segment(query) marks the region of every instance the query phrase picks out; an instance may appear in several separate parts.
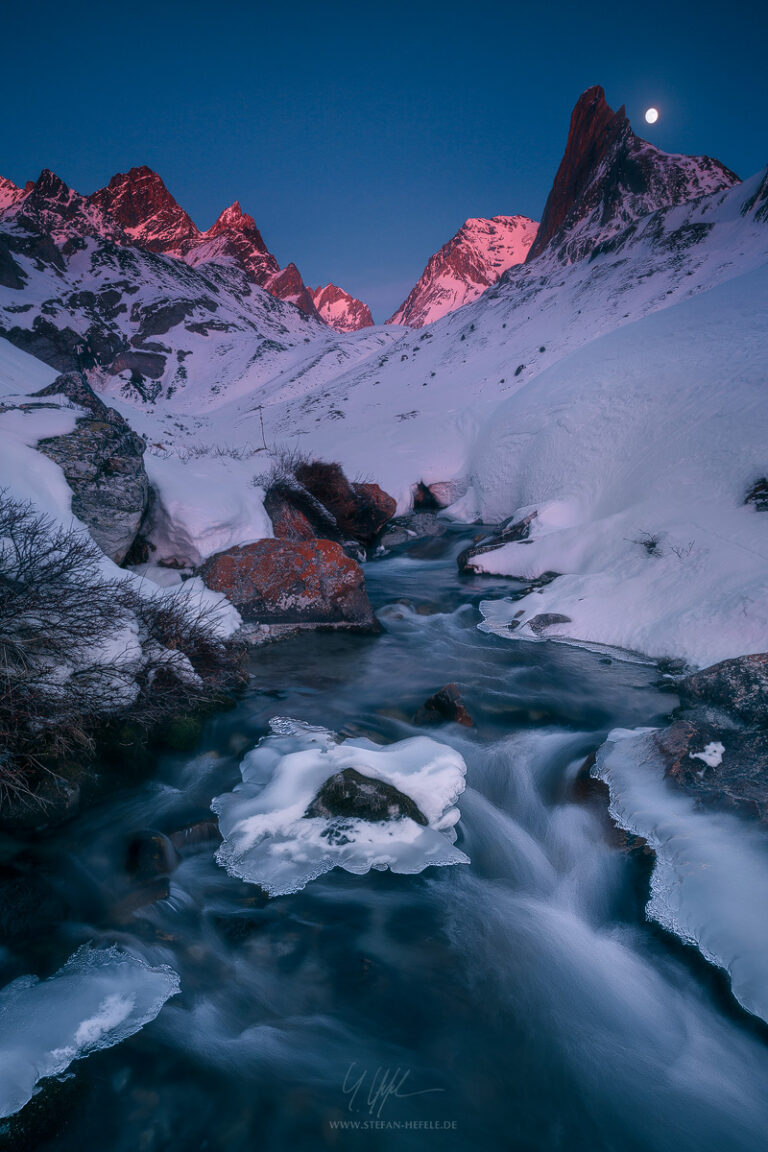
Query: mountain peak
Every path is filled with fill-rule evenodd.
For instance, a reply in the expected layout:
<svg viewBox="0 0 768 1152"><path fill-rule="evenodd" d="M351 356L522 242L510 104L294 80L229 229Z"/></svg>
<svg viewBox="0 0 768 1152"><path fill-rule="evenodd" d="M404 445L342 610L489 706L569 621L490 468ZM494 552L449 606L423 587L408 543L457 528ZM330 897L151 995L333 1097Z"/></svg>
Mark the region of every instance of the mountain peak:
<svg viewBox="0 0 768 1152"><path fill-rule="evenodd" d="M179 252L184 242L197 237L199 233L192 220L171 195L160 176L146 165L133 167L126 173L116 173L107 186L93 193L90 200L116 220L134 242L150 251L170 253Z"/></svg>
<svg viewBox="0 0 768 1152"><path fill-rule="evenodd" d="M372 326L374 322L368 306L333 283L320 286L312 293L315 306L321 318L331 327L340 332L349 332Z"/></svg>
<svg viewBox="0 0 768 1152"><path fill-rule="evenodd" d="M0 176L0 212L16 203L25 196L25 191L13 183L10 179Z"/></svg>
<svg viewBox="0 0 768 1152"><path fill-rule="evenodd" d="M421 327L476 299L510 267L524 262L539 227L536 222L519 215L488 218L468 218L456 233L428 262L419 280L403 304L387 323Z"/></svg>
<svg viewBox="0 0 768 1152"><path fill-rule="evenodd" d="M226 232L237 232L252 236L257 235L262 246L263 242L256 226L254 218L250 215L243 212L239 201L234 201L232 205L223 210L213 225L204 235L212 237L220 235Z"/></svg>
<svg viewBox="0 0 768 1152"><path fill-rule="evenodd" d="M634 220L659 208L672 206L733 185L739 181L737 175L712 158L667 154L634 134L623 105L616 113L609 107L602 86L592 86L580 96L572 112L565 150L546 203L538 234L528 254L528 261L535 259L546 249L556 249L561 260L571 262L586 254L601 241L621 230Z"/></svg>

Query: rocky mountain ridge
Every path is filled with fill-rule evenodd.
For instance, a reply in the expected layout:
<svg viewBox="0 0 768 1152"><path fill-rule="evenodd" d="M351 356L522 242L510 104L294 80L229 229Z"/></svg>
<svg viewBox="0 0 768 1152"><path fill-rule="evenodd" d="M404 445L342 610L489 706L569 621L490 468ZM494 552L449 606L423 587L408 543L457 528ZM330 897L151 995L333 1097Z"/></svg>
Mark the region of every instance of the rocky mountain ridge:
<svg viewBox="0 0 768 1152"><path fill-rule="evenodd" d="M372 326L374 322L369 307L358 299L352 296L334 284L330 283L316 289L313 294L314 302L320 316L331 327L340 332L349 332Z"/></svg>
<svg viewBox="0 0 768 1152"><path fill-rule="evenodd" d="M469 218L444 246L430 258L419 280L398 310L387 320L387 324L397 324L415 327L422 327L476 299L510 267L524 262L536 235L538 224L525 216L497 216L489 219Z"/></svg>
<svg viewBox="0 0 768 1152"><path fill-rule="evenodd" d="M718 161L706 156L690 156L665 153L634 134L623 106L616 113L608 106L602 86L595 86L582 93L572 112L565 151L545 206L539 230L526 258L530 263L546 253L555 254L561 263L569 263L581 258L637 220L659 209L682 204L741 183L738 176Z"/></svg>

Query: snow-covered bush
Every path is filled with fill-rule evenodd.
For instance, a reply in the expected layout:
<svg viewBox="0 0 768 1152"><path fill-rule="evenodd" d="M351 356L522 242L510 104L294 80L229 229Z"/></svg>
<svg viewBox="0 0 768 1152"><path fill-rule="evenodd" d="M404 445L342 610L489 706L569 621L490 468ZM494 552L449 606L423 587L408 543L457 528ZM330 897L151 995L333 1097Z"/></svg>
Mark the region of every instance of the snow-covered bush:
<svg viewBox="0 0 768 1152"><path fill-rule="evenodd" d="M134 576L106 575L102 552L76 524L66 527L0 492L0 806L14 795L30 795L44 775L68 759L92 754L99 728L119 716L148 731L166 718L204 705L237 677L240 664L232 641L222 635L217 605L184 586L172 593L158 589L148 593Z"/></svg>

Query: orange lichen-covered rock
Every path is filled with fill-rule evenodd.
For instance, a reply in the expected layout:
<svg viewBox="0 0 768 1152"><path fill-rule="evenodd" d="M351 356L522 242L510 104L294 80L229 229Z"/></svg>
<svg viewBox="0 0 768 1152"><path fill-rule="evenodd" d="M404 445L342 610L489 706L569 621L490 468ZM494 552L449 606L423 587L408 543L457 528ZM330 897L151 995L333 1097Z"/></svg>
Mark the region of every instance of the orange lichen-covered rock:
<svg viewBox="0 0 768 1152"><path fill-rule="evenodd" d="M198 573L211 589L224 593L237 608L246 623L271 624L289 624L319 627L347 628L360 631L378 631L379 627L366 593L363 572L358 563L346 555L338 544L327 540L293 541L266 539L219 553L208 559L200 568Z"/></svg>

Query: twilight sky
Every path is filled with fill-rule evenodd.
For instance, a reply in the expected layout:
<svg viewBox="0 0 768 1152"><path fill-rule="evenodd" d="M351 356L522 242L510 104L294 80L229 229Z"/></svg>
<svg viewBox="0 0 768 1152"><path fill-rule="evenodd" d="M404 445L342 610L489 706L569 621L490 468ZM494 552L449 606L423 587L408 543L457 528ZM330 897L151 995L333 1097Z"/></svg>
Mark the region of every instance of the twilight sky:
<svg viewBox="0 0 768 1152"><path fill-rule="evenodd" d="M5 6L2 22L0 173L21 184L48 166L79 191L90 192L116 172L144 162L154 168L201 228L236 198L255 218L268 245L283 265L293 259L312 286L332 280L369 303L379 321L394 311L417 279L428 257L470 216L523 213L538 219L563 149L571 107L584 88L602 83L612 108L625 104L636 131L665 150L712 154L746 177L766 164L768 7L747 3L647 1L630 5L560 2L391 0L382 6L346 0L271 2L136 0L123 4L41 0ZM646 126L641 115L650 103L662 111L658 125Z"/></svg>

